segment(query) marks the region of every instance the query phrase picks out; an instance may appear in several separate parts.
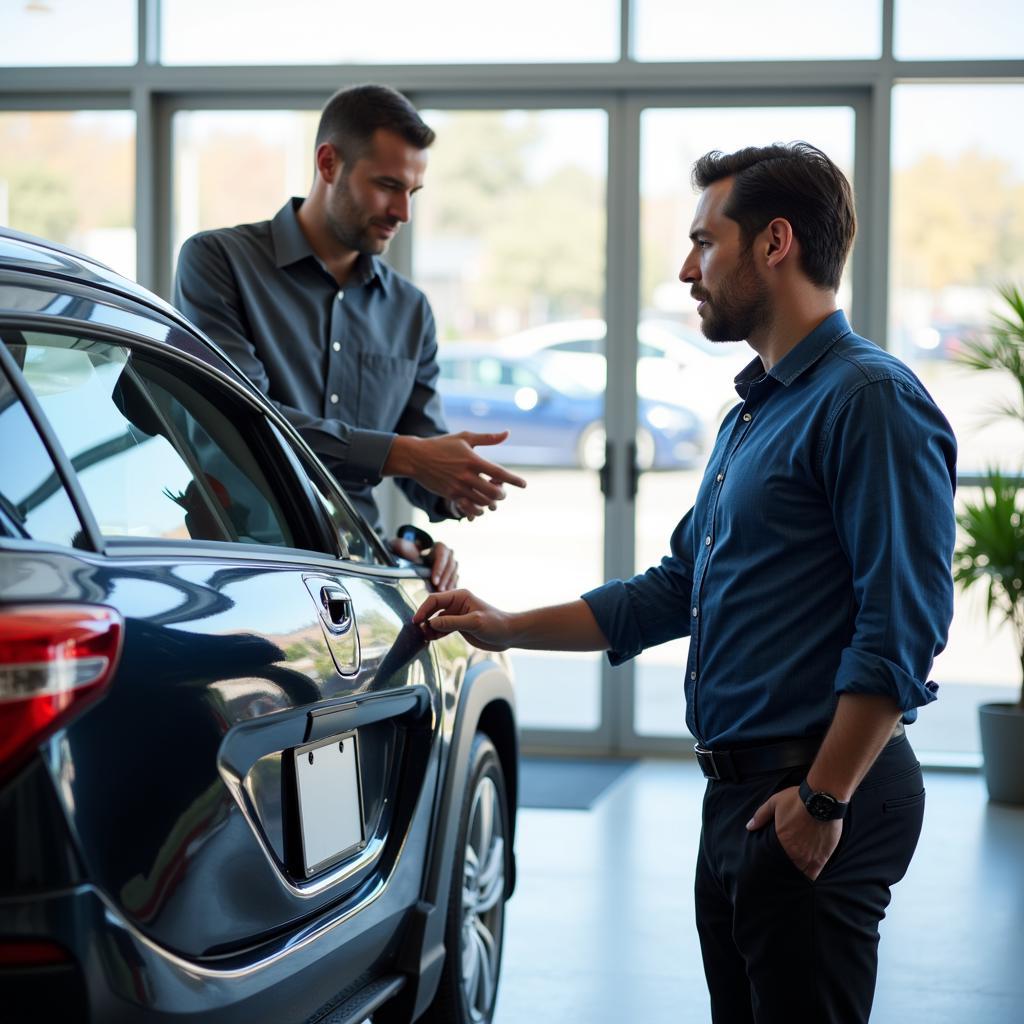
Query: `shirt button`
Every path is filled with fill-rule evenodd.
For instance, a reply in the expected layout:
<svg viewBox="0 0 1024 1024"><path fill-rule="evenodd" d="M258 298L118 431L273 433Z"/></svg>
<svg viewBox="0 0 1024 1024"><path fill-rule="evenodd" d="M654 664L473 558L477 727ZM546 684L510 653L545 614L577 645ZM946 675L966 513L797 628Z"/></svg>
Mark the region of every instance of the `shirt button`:
<svg viewBox="0 0 1024 1024"><path fill-rule="evenodd" d="M696 671L691 671L690 674L690 679L692 680L696 680L697 675Z"/></svg>
<svg viewBox="0 0 1024 1024"><path fill-rule="evenodd" d="M698 613L698 609L695 605L692 609L692 615L693 617L697 617Z"/></svg>
<svg viewBox="0 0 1024 1024"><path fill-rule="evenodd" d="M712 539L710 535L705 537L705 545L709 547L712 543Z"/></svg>
<svg viewBox="0 0 1024 1024"><path fill-rule="evenodd" d="M343 300L344 296L344 291L340 290L336 293L336 297L337 301L341 302Z"/></svg>
<svg viewBox="0 0 1024 1024"><path fill-rule="evenodd" d="M745 413L742 418L744 422L748 422L752 420L752 415L749 413Z"/></svg>
<svg viewBox="0 0 1024 1024"><path fill-rule="evenodd" d="M336 352L340 351L341 346L339 342L334 342L332 345L332 349Z"/></svg>
<svg viewBox="0 0 1024 1024"><path fill-rule="evenodd" d="M722 473L718 473L716 479L719 483L720 482L724 480L724 474Z"/></svg>
<svg viewBox="0 0 1024 1024"><path fill-rule="evenodd" d="M339 396L336 394L330 394L330 400L331 404L337 404L339 401Z"/></svg>

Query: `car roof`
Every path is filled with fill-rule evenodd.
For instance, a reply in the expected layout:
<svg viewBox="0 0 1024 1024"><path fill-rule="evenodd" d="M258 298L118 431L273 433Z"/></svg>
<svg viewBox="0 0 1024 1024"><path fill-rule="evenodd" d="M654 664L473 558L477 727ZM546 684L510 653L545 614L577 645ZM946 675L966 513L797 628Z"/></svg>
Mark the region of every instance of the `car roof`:
<svg viewBox="0 0 1024 1024"><path fill-rule="evenodd" d="M94 258L68 247L5 227L0 227L0 268L31 271L36 274L67 280L111 290L132 298L191 328L180 314L169 304L140 285L130 280Z"/></svg>
<svg viewBox="0 0 1024 1024"><path fill-rule="evenodd" d="M114 300L119 299L147 308L164 321L170 321L189 337L185 345L193 355L202 354L203 358L222 371L228 367L239 380L248 383L247 378L227 354L170 304L147 289L93 258L69 247L0 225L0 272L26 273L36 280L48 279L57 285L61 283L89 287L105 294ZM0 289L0 312L23 312L15 303L14 289L18 287L17 281L7 278ZM181 348L184 339L178 334L178 344L170 347Z"/></svg>

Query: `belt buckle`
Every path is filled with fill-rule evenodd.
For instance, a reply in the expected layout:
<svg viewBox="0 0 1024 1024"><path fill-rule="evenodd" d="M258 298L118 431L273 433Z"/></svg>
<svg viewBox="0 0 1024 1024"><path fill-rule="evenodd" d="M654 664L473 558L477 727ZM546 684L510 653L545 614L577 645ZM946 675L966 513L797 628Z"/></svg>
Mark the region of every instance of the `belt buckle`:
<svg viewBox="0 0 1024 1024"><path fill-rule="evenodd" d="M693 748L704 777L716 781L721 781L721 775L715 761L714 751L702 747L699 743L695 743Z"/></svg>

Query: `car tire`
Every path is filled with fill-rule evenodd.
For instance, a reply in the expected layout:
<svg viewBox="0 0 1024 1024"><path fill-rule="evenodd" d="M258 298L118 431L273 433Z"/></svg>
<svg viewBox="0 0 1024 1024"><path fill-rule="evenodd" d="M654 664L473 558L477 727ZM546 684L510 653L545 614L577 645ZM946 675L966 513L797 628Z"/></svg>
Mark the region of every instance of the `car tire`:
<svg viewBox="0 0 1024 1024"><path fill-rule="evenodd" d="M428 1024L490 1024L493 1017L501 964L508 863L507 839L510 833L507 791L502 767L495 747L485 734L477 732L472 745L460 818L456 858L453 867L445 934L446 957L436 997L421 1019Z"/></svg>
<svg viewBox="0 0 1024 1024"><path fill-rule="evenodd" d="M604 467L606 455L606 431L602 423L590 423L581 433L577 443L577 459L580 466L585 469L597 471ZM656 455L656 443L652 434L644 427L638 429L636 439L638 468L642 471L650 470L654 466Z"/></svg>
<svg viewBox="0 0 1024 1024"><path fill-rule="evenodd" d="M652 434L642 427L637 430L636 441L636 459L638 470L647 471L654 467L656 456L656 443Z"/></svg>
<svg viewBox="0 0 1024 1024"><path fill-rule="evenodd" d="M606 457L606 433L604 425L599 422L594 422L585 427L578 437L576 448L578 466L587 470L598 471L604 466Z"/></svg>

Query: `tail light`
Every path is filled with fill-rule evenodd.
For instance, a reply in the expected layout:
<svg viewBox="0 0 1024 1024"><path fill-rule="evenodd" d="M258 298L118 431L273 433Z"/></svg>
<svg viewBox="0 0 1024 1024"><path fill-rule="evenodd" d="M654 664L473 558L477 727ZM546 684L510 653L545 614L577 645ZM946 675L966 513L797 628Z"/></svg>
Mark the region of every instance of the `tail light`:
<svg viewBox="0 0 1024 1024"><path fill-rule="evenodd" d="M99 606L69 605L0 606L0 778L10 775L48 735L68 722L102 694L114 672L122 644L123 620L116 610Z"/></svg>
<svg viewBox="0 0 1024 1024"><path fill-rule="evenodd" d="M67 950L53 942L46 940L24 939L6 939L0 941L0 967L43 966L70 962L71 957Z"/></svg>

